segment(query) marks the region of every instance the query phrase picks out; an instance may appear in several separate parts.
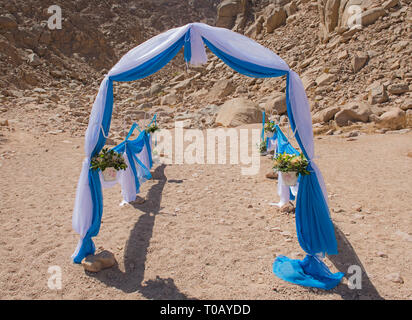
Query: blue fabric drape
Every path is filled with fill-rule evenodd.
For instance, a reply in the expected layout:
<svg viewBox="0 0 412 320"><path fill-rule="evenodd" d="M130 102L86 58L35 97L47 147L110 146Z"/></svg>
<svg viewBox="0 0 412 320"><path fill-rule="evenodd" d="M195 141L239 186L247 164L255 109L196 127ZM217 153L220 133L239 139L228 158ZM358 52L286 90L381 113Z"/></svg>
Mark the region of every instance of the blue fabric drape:
<svg viewBox="0 0 412 320"><path fill-rule="evenodd" d="M263 111L262 114L262 125L261 136L261 140L264 141L264 134L265 118L265 111Z"/></svg>
<svg viewBox="0 0 412 320"><path fill-rule="evenodd" d="M314 287L326 290L330 290L339 284L344 274L340 272L335 273L331 273L325 264L315 256L308 255L302 260L296 260L290 259L284 256L278 256L273 265L273 272L280 278L286 281L308 287Z"/></svg>
<svg viewBox="0 0 412 320"><path fill-rule="evenodd" d="M334 227L329 214L329 209L325 199L317 177L314 173L307 153L298 132L296 130L295 137L304 155L309 161L308 170L312 174L300 177L298 194L297 194L295 214L297 235L299 243L302 248L307 254L304 260L293 260L282 256L275 259L273 266L273 270L276 275L282 279L296 284L320 288L328 290L336 286L341 280L344 274L340 272L332 274L325 264L317 258L316 254L337 254L337 244L335 236ZM296 126L290 104L289 95L289 76L287 76L286 99L288 115L292 130L295 132Z"/></svg>
<svg viewBox="0 0 412 320"><path fill-rule="evenodd" d="M202 37L203 41L210 50L224 62L233 69L238 72L244 75L251 77L258 78L262 78L277 77L285 75L289 72L286 71L273 69L261 66L245 61L241 60L229 55L226 53L220 50L212 44L206 39Z"/></svg>
<svg viewBox="0 0 412 320"><path fill-rule="evenodd" d="M110 124L112 115L113 103L113 81L125 82L144 78L156 72L162 68L174 57L175 57L184 44L186 34L164 51L148 61L137 67L115 76L110 76L108 86L104 112L102 123L102 127L104 132L100 132L98 141L91 155L93 157L101 151L106 142L106 137L110 129ZM99 173L90 169L89 172L89 184L91 192L93 205L92 223L82 242L81 246L78 253L73 259L74 263L80 263L86 255L94 254L95 250L94 244L91 238L97 235L100 229L103 207L103 199ZM146 134L144 137L144 143L148 144L148 138ZM150 164L152 167L152 159L150 153Z"/></svg>
<svg viewBox="0 0 412 320"><path fill-rule="evenodd" d="M135 162L143 169L144 173L143 177L147 180L151 179L152 177L149 169L152 167L152 163L150 161L150 168L147 168L136 156L138 154L143 150L144 146L148 149L149 161L151 157L151 151L147 133L145 131L141 131L139 135L136 139L132 140L127 139L132 135L133 131L138 126L135 123L130 130L124 141L112 149L113 150L119 153L122 153L126 152L131 169L132 170L135 182L136 192L139 193L140 187L140 183Z"/></svg>
<svg viewBox="0 0 412 320"><path fill-rule="evenodd" d="M295 149L291 144L278 125L275 126L276 132L274 136L275 137L276 135L277 143L277 148L276 153L278 154L282 154L284 153L298 155L301 153Z"/></svg>

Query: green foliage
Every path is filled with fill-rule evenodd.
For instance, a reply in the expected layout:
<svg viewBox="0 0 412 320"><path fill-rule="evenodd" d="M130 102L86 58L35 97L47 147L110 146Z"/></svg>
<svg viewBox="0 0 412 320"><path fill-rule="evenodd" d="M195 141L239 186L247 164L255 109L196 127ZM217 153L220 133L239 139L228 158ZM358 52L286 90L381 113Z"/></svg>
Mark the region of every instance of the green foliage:
<svg viewBox="0 0 412 320"><path fill-rule="evenodd" d="M273 122L269 122L265 123L264 127L264 131L267 132L276 132L276 124Z"/></svg>
<svg viewBox="0 0 412 320"><path fill-rule="evenodd" d="M260 153L265 153L263 152L267 151L266 143L263 139L258 146Z"/></svg>
<svg viewBox="0 0 412 320"><path fill-rule="evenodd" d="M107 148L103 148L103 150L96 156L91 159L91 167L89 167L93 170L97 170L99 169L102 171L109 167L112 167L117 170L124 170L128 167L127 166L124 159L122 155L112 150L108 150Z"/></svg>
<svg viewBox="0 0 412 320"><path fill-rule="evenodd" d="M274 163L273 168L278 171L282 172L286 172L295 171L299 174L304 175L308 175L310 174L308 170L307 171L308 161L304 156L302 152L300 155L296 155L283 153L274 158Z"/></svg>
<svg viewBox="0 0 412 320"><path fill-rule="evenodd" d="M154 124L152 124L147 128L144 130L148 133L153 133L158 130L160 130L160 129L157 125L153 123Z"/></svg>

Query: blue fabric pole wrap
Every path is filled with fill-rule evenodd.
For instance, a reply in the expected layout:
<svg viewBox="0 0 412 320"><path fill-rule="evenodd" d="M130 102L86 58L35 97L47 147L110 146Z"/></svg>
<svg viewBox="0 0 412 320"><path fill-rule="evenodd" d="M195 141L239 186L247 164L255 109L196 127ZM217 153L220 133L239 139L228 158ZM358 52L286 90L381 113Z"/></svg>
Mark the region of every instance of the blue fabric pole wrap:
<svg viewBox="0 0 412 320"><path fill-rule="evenodd" d="M264 134L265 118L265 111L263 111L262 114L262 127L261 136L261 140L264 141Z"/></svg>
<svg viewBox="0 0 412 320"><path fill-rule="evenodd" d="M144 78L156 72L165 66L177 54L184 44L185 36L183 36L165 51L139 66L135 68L118 75L109 77L109 81L102 124L104 132L100 132L99 138L91 156L93 157L99 153L105 144L106 140L110 127L113 105L113 81L125 82ZM93 205L93 209L92 222L90 227L83 239L78 253L73 259L74 263L80 263L87 255L94 254L95 250L94 244L91 238L98 235L100 227L103 209L103 200L102 189L98 172L89 169L89 183ZM150 150L148 135L145 133L143 140ZM151 153L149 153L150 167L152 163Z"/></svg>
<svg viewBox="0 0 412 320"><path fill-rule="evenodd" d="M330 218L328 206L324 197L318 180L310 164L310 160L300 138L298 131L296 131L295 137L301 149L305 156L309 161L308 170L313 173L300 177L298 194L297 195L295 215L298 240L303 250L308 254L303 261L299 260L293 260L283 256L277 257L273 264L273 270L276 275L282 279L289 282L305 286L315 287L328 290L339 284L344 274L340 272L332 274L325 264L318 259L316 255L331 254L337 254L337 244L333 224ZM295 131L296 126L290 105L288 92L289 82L289 77L287 77L286 99L288 115L292 130Z"/></svg>

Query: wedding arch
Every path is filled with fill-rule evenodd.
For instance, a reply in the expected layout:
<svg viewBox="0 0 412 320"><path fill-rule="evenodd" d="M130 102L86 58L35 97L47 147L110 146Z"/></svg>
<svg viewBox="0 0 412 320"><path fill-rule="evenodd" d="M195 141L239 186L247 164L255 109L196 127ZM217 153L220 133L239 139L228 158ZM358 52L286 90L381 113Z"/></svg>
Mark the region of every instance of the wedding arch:
<svg viewBox="0 0 412 320"><path fill-rule="evenodd" d="M93 105L85 138L85 157L78 183L73 216L73 228L81 236L72 258L75 263L80 263L85 256L95 253L95 247L92 240L99 232L103 209L102 187L99 175L96 171L90 169L91 158L99 153L105 144L110 127L113 105L113 81L132 81L149 76L165 66L184 46L184 58L186 62L196 66L207 62L206 47L231 68L244 75L257 78L264 78L286 76L286 94L287 112L291 126L301 150L309 162L308 169L312 174L301 176L296 202L296 227L299 244L308 255L302 260L293 260L283 256L277 258L273 265L273 272L284 280L302 285L330 289L339 283L344 274L338 273L332 274L321 259L326 254L332 255L338 253L333 223L330 218L325 185L322 175L314 161L314 146L311 116L307 97L300 77L275 53L247 37L227 29L214 27L201 23L192 23L169 30L150 39L129 51L104 77Z"/></svg>

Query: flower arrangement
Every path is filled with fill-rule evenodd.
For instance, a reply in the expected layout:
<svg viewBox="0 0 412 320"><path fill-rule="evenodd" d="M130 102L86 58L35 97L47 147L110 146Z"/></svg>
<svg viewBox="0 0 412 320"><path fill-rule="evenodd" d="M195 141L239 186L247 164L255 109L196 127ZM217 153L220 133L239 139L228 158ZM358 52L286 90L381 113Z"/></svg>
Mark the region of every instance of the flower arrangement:
<svg viewBox="0 0 412 320"><path fill-rule="evenodd" d="M124 170L128 167L122 155L112 150L108 150L107 148L103 148L103 150L97 155L91 159L91 167L89 167L93 170L98 170L99 168L102 172L106 169L109 168L113 168L117 171L120 170Z"/></svg>
<svg viewBox="0 0 412 320"><path fill-rule="evenodd" d="M267 132L272 133L276 132L276 125L273 121L265 123L264 127L264 131Z"/></svg>
<svg viewBox="0 0 412 320"><path fill-rule="evenodd" d="M158 130L161 129L154 123L152 124L148 127L145 129L146 133L153 133Z"/></svg>
<svg viewBox="0 0 412 320"><path fill-rule="evenodd" d="M303 153L297 155L284 153L276 156L274 160L273 168L278 171L283 172L295 172L297 177L299 175L308 175L310 174L307 168L308 164L308 160L304 157Z"/></svg>
<svg viewBox="0 0 412 320"><path fill-rule="evenodd" d="M263 139L258 146L259 150L261 154L265 153L267 150L266 142Z"/></svg>

